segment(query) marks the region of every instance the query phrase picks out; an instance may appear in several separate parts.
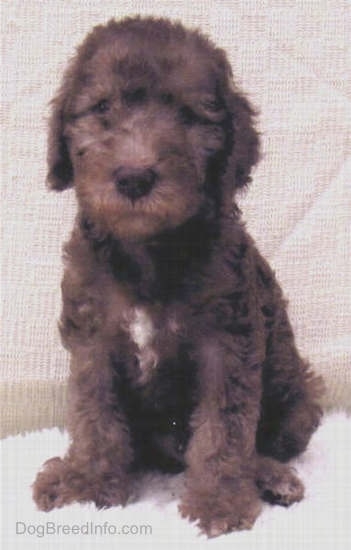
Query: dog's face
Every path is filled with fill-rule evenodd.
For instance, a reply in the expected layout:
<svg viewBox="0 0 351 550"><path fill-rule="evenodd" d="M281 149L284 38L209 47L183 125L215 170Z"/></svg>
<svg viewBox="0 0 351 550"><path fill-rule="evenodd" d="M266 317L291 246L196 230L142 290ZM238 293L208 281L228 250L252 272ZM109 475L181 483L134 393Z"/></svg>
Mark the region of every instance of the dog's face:
<svg viewBox="0 0 351 550"><path fill-rule="evenodd" d="M225 183L219 177L226 163L234 170L232 186L239 186L247 180L250 167L257 159L257 138L251 124L252 112L242 96L233 93L229 82L230 70L222 51L214 48L205 38L166 21L134 18L96 28L83 44L67 73L63 86L55 102L49 150L50 179L54 188L59 189L74 184L81 209L91 219L101 232L111 234L121 239L143 240L180 225L207 207L210 197L217 202ZM243 156L243 147L238 147L234 163L227 160L233 155L233 143L240 139L239 131L247 142Z"/></svg>

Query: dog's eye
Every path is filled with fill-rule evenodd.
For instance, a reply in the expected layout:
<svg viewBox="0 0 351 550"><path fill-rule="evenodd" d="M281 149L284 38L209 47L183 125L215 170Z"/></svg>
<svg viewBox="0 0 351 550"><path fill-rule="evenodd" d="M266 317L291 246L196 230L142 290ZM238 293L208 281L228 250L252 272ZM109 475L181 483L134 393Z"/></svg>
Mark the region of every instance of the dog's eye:
<svg viewBox="0 0 351 550"><path fill-rule="evenodd" d="M141 103L145 101L147 96L147 93L145 88L140 87L135 89L129 90L125 90L123 93L123 98L126 103L130 105L135 104Z"/></svg>
<svg viewBox="0 0 351 550"><path fill-rule="evenodd" d="M92 107L92 112L100 114L106 113L109 110L110 106L109 101L105 99L101 100Z"/></svg>
<svg viewBox="0 0 351 550"><path fill-rule="evenodd" d="M182 106L179 112L180 119L183 124L191 126L198 122L198 117L196 113L189 107L187 106Z"/></svg>
<svg viewBox="0 0 351 550"><path fill-rule="evenodd" d="M216 112L222 108L222 104L220 100L216 98L209 98L202 101L202 106L207 110Z"/></svg>
<svg viewBox="0 0 351 550"><path fill-rule="evenodd" d="M174 96L170 93L165 92L160 95L160 99L163 104L168 105L172 104L174 101Z"/></svg>

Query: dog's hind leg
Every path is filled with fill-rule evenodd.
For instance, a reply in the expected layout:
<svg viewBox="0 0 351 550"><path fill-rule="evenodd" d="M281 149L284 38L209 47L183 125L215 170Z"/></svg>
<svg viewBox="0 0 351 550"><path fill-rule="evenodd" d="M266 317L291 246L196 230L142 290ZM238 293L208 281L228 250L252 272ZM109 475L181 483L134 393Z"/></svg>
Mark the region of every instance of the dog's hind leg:
<svg viewBox="0 0 351 550"><path fill-rule="evenodd" d="M261 293L265 298L265 303L262 307L267 331L266 348L266 356L262 373L263 393L261 407L261 415L257 432L257 449L259 453L272 457L284 462L304 451L314 430L318 427L322 412L319 404L319 400L323 392L323 381L314 374L307 363L301 359L295 345L294 337L280 289L269 266L263 259L259 257L257 269Z"/></svg>

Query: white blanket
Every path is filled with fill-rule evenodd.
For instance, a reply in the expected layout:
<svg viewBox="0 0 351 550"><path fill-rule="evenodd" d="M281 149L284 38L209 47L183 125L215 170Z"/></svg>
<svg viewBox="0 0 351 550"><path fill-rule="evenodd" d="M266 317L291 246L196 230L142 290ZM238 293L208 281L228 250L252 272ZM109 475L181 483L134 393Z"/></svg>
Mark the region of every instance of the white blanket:
<svg viewBox="0 0 351 550"><path fill-rule="evenodd" d="M305 500L287 509L265 504L261 515L251 531L236 532L208 541L203 535L199 535L197 528L180 517L177 511L177 501L182 482L182 476L147 475L140 483L140 496L138 501L125 507L98 511L95 506L74 504L48 513L37 511L31 497L30 487L43 461L52 456L64 454L69 439L57 429L31 433L26 436L9 437L2 442L3 550L21 549L32 550L45 549L76 550L82 542L85 548L114 549L200 549L208 547L220 549L253 550L346 550L351 539L351 520L350 513L351 491L351 419L342 413L335 413L327 416L313 438L308 449L294 464L306 487Z"/></svg>

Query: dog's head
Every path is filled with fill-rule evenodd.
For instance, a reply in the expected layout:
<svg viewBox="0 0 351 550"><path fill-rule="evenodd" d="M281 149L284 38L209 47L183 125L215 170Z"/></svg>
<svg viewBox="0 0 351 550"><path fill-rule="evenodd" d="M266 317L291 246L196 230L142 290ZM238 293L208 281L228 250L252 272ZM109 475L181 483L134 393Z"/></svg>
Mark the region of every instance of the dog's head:
<svg viewBox="0 0 351 550"><path fill-rule="evenodd" d="M236 89L232 81L231 70L224 53L196 31L187 31L182 26L163 19L141 18L127 18L119 22L111 21L105 26L96 27L81 45L66 72L61 89L53 102L48 155L49 169L48 180L52 189L61 190L74 185L82 212L102 231L122 239L145 239L183 224L198 213L218 210L231 202L234 191L248 183L251 167L258 161L258 137L253 125L254 112L245 98Z"/></svg>

